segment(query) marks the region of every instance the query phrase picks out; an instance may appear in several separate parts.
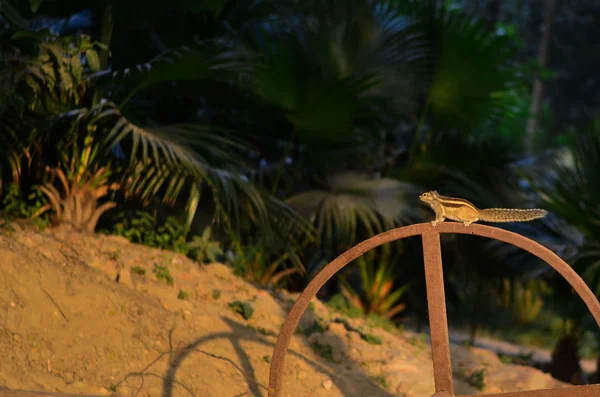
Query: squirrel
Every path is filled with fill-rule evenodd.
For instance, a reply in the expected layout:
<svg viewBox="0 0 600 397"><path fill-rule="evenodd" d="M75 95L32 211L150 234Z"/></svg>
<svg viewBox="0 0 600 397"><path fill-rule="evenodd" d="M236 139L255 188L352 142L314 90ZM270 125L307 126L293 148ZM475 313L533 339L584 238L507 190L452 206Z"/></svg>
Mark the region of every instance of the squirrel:
<svg viewBox="0 0 600 397"><path fill-rule="evenodd" d="M542 209L513 209L499 208L479 209L468 200L443 196L436 191L431 191L423 193L419 197L420 200L426 203L432 208L436 215L436 219L430 223L434 226L440 222L449 219L460 222L467 226L476 221L493 222L525 222L544 217L547 215L547 211Z"/></svg>

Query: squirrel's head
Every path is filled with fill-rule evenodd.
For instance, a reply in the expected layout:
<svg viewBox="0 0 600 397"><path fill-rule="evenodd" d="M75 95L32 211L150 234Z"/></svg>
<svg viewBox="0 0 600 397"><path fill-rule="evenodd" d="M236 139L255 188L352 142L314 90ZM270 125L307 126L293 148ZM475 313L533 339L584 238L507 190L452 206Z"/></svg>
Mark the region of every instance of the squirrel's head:
<svg viewBox="0 0 600 397"><path fill-rule="evenodd" d="M437 191L430 191L428 192L422 193L419 197L420 200L425 202L428 203L433 201L437 195Z"/></svg>

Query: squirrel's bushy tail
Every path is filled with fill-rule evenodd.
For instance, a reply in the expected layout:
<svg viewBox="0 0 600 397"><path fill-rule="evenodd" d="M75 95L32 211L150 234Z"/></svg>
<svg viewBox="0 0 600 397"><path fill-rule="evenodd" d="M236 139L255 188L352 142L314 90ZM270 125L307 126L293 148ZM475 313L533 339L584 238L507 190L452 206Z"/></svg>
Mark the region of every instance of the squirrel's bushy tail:
<svg viewBox="0 0 600 397"><path fill-rule="evenodd" d="M480 210L480 214L479 219L486 222L492 222L496 223L505 222L524 222L531 221L535 219L541 218L547 215L547 211L542 209L516 209L494 208Z"/></svg>

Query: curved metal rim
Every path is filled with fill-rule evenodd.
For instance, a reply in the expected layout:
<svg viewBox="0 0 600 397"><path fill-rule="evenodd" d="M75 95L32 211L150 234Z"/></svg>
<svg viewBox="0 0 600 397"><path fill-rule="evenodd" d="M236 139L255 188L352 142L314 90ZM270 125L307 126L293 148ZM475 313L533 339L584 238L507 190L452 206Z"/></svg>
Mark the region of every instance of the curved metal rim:
<svg viewBox="0 0 600 397"><path fill-rule="evenodd" d="M433 226L429 223L423 223L397 228L381 233L358 244L340 255L321 270L311 281L297 299L289 313L282 327L273 351L269 374L268 397L279 397L282 390L283 374L286 356L290 341L299 322L306 310L311 300L325 283L335 274L351 262L366 252L381 245L397 240L418 235L448 233L469 234L498 240L516 246L533 254L550 265L564 277L583 300L600 328L600 303L581 277L565 262L553 252L540 244L524 236L502 229L490 226L475 224L465 227L462 223L454 222L444 222Z"/></svg>

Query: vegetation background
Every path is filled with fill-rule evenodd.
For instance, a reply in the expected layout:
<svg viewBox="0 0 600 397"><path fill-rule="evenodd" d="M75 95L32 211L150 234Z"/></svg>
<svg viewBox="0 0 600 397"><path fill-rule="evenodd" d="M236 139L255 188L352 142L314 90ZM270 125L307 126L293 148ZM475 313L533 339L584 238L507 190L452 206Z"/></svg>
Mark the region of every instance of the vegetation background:
<svg viewBox="0 0 600 397"><path fill-rule="evenodd" d="M551 211L549 217L531 223L500 225L544 244L570 263L600 297L600 72L600 54L593 38L600 36L600 4L592 0L483 0L445 1L423 0L221 0L125 1L1 0L0 5L0 199L3 218L31 217L39 227L68 226L80 231L120 234L135 242L188 254L200 262L224 261L257 285L299 291L324 264L365 238L394 227L431 220L433 214L418 202L418 194L429 189L468 199L480 207L542 207ZM468 331L472 340L485 333L523 344L554 348L551 375L571 383L580 372L579 356L598 356L598 328L580 300L554 271L528 254L499 243L468 236L450 236L443 242L451 326ZM319 297L353 313L377 316L404 326L426 326L425 290L419 242L408 240L371 252L326 286Z"/></svg>

